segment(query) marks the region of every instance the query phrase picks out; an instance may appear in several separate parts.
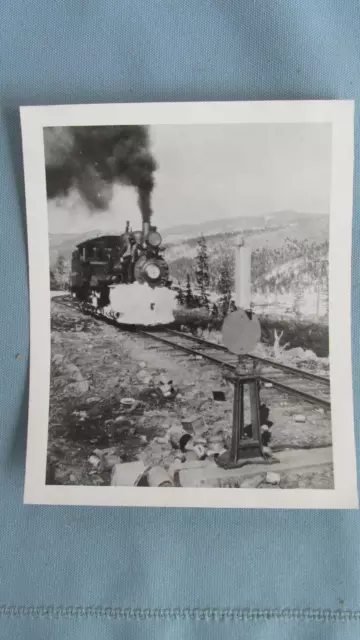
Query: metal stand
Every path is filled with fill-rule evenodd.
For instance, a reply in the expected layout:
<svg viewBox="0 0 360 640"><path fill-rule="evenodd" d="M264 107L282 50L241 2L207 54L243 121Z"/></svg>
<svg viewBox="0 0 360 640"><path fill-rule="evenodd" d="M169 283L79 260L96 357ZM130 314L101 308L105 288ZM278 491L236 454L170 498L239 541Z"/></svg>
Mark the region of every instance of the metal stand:
<svg viewBox="0 0 360 640"><path fill-rule="evenodd" d="M275 462L277 460L265 459L263 455L263 448L261 439L259 381L259 377L253 373L240 372L242 367L238 366L236 373L228 375L227 379L234 383L233 419L232 430L232 437L230 451L227 451L217 458L216 463L221 467L227 469L238 468L250 463ZM250 438L245 436L244 395L246 386L249 392L252 433Z"/></svg>

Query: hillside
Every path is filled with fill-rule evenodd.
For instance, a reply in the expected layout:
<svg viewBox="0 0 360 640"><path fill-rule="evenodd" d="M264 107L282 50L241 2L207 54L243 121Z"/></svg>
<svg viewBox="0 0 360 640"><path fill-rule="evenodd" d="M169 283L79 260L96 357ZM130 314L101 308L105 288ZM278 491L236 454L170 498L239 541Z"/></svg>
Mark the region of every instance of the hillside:
<svg viewBox="0 0 360 640"><path fill-rule="evenodd" d="M228 271L232 290L235 263L234 246L237 235L243 234L247 244L252 249L252 287L254 307L256 311L286 315L300 315L326 319L328 312L328 216L322 215L300 214L288 210L264 216L246 216L224 220L217 220L195 225L183 225L161 230L166 248L165 256L169 264L171 277L174 283L184 286L188 274L195 285L196 279L195 272L196 266L197 242L201 233L205 236L209 263L211 297L214 301L220 294L220 275L225 263ZM114 229L106 229L80 234L51 234L49 238L50 243L50 263L53 268L59 256L63 256L68 263L75 245L87 238L106 233L117 233Z"/></svg>
<svg viewBox="0 0 360 640"><path fill-rule="evenodd" d="M238 233L244 233L250 246L254 250L263 246L280 247L285 241L287 237L297 240L311 239L322 240L328 238L328 215L302 214L290 211L283 211L261 216L240 216L235 218L219 219L192 225L179 225L160 230L167 248L167 258L172 263L177 257L193 258L196 252L196 240L202 234L206 237L209 245L215 245L224 240L233 241ZM113 229L101 229L80 234L49 234L50 261L53 265L59 255L63 255L65 259L69 259L73 250L78 243L88 238L106 233L118 233L122 230Z"/></svg>

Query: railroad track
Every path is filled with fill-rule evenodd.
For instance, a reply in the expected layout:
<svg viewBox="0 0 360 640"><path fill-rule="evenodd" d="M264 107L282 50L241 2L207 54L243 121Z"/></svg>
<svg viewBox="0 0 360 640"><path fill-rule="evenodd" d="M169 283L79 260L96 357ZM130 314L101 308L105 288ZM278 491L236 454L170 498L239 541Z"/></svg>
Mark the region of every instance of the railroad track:
<svg viewBox="0 0 360 640"><path fill-rule="evenodd" d="M330 379L276 361L251 354L246 354L245 359L257 374L261 381L281 391L327 410L331 410L330 391ZM238 360L237 356L228 351L224 346L210 342L198 337L168 328L164 329L146 330L141 328L136 330L138 334L192 355L200 357L229 370L235 370ZM90 305L84 306L78 303L74 303L74 299L63 296L65 298L52 298L56 303L67 307L79 309L120 328L125 329L116 319L108 318L97 312L91 310Z"/></svg>
<svg viewBox="0 0 360 640"><path fill-rule="evenodd" d="M257 374L261 381L268 384L281 391L328 410L331 408L330 393L330 379L268 359L251 354L247 354L244 358ZM238 361L237 356L229 352L224 346L212 343L189 334L169 329L152 331L140 330L140 334L185 352L208 360L224 368L234 371Z"/></svg>

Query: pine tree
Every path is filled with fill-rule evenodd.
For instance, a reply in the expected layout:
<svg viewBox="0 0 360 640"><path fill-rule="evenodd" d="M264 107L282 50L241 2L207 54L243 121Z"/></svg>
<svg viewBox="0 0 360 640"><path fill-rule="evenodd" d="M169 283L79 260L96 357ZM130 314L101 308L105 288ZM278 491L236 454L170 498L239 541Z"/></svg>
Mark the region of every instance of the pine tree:
<svg viewBox="0 0 360 640"><path fill-rule="evenodd" d="M64 288L65 283L67 274L68 272L68 266L64 257L65 256L59 255L56 262L55 268L56 278L61 288Z"/></svg>
<svg viewBox="0 0 360 640"><path fill-rule="evenodd" d="M218 306L214 303L212 308L211 315L212 320L217 320L219 316L219 311Z"/></svg>
<svg viewBox="0 0 360 640"><path fill-rule="evenodd" d="M185 296L185 305L189 308L193 308L194 304L194 298L192 290L191 285L190 275L188 273L187 275L186 289Z"/></svg>
<svg viewBox="0 0 360 640"><path fill-rule="evenodd" d="M176 299L180 305L184 305L185 299L184 291L183 290L180 284L179 284L177 293L176 298Z"/></svg>
<svg viewBox="0 0 360 640"><path fill-rule="evenodd" d="M50 269L50 290L53 291L57 290L58 288L58 283L53 269Z"/></svg>
<svg viewBox="0 0 360 640"><path fill-rule="evenodd" d="M231 300L231 276L230 269L229 260L225 258L222 263L220 269L220 276L218 286L219 291L222 295L220 299L220 307L222 316L225 317L229 313L229 309Z"/></svg>
<svg viewBox="0 0 360 640"><path fill-rule="evenodd" d="M201 236L197 243L196 270L196 279L199 290L199 299L200 305L209 308L209 288L210 284L209 265L207 246L204 236Z"/></svg>

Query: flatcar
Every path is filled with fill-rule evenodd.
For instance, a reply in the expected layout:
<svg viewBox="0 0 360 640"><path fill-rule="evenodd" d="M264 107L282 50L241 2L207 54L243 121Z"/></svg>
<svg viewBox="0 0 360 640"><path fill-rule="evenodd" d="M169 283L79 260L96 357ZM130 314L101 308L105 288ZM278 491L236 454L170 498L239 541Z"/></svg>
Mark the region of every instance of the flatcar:
<svg viewBox="0 0 360 640"><path fill-rule="evenodd" d="M132 231L127 223L125 232L119 235L106 235L89 239L77 245L72 257L70 280L70 290L79 300L90 301L91 297L96 294L98 300L97 306L101 308L108 306L110 302L109 296L111 287L118 284L146 283L151 287L171 287L168 265L163 255L164 249L161 236L156 227L152 226L148 223L143 223L141 231Z"/></svg>

